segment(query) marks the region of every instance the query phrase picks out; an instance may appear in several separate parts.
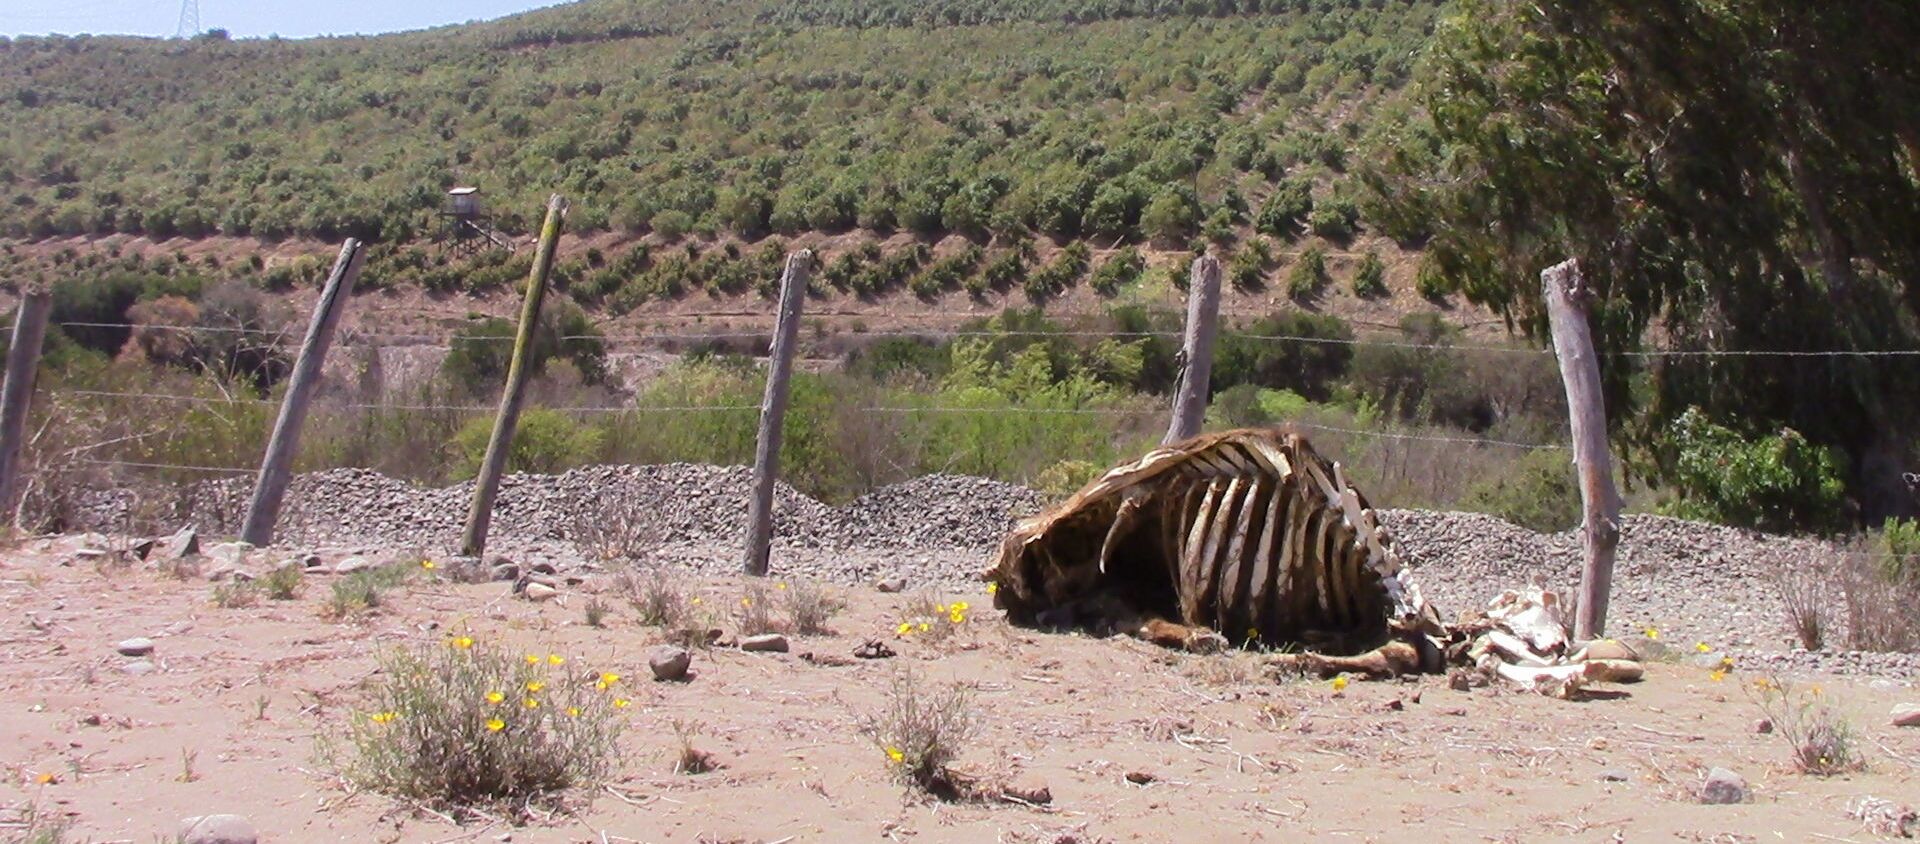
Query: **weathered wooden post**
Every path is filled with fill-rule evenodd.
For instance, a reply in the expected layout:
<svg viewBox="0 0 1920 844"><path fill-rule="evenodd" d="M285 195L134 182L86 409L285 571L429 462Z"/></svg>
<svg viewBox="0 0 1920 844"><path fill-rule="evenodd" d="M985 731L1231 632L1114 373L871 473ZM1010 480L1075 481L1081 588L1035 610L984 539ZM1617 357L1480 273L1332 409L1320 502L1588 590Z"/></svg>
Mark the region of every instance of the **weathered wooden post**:
<svg viewBox="0 0 1920 844"><path fill-rule="evenodd" d="M479 474L461 546L463 556L479 556L484 553L494 500L511 451L511 446L521 409L528 372L528 358L538 324L541 307L568 205L565 199L556 194L550 197L531 271L507 377L496 421Z"/></svg>
<svg viewBox="0 0 1920 844"><path fill-rule="evenodd" d="M12 514L19 464L38 364L52 307L50 291L33 289L21 298L7 356L4 385L0 390L0 512Z"/></svg>
<svg viewBox="0 0 1920 844"><path fill-rule="evenodd" d="M301 436L304 422L336 329L367 257L363 244L354 238L346 240L317 303L260 469L242 532L243 540L255 546L270 546Z"/></svg>
<svg viewBox="0 0 1920 844"><path fill-rule="evenodd" d="M1542 272L1542 287L1556 353L1568 400L1571 431L1583 505L1584 564L1575 624L1575 639L1590 640L1604 635L1620 521L1621 503L1614 483L1600 373L1589 321L1591 292L1584 286L1577 261L1570 260Z"/></svg>
<svg viewBox="0 0 1920 844"><path fill-rule="evenodd" d="M1192 265L1180 372L1172 408L1171 424L1162 444L1175 443L1197 435L1202 427L1207 406L1220 300L1221 266L1212 254L1196 258Z"/></svg>
<svg viewBox="0 0 1920 844"><path fill-rule="evenodd" d="M813 257L810 251L802 250L788 255L782 278L777 326L770 352L767 381L761 411L755 459L752 497L749 503L744 570L750 576L767 576L769 567L775 483L777 479L785 413L788 405L793 354Z"/></svg>

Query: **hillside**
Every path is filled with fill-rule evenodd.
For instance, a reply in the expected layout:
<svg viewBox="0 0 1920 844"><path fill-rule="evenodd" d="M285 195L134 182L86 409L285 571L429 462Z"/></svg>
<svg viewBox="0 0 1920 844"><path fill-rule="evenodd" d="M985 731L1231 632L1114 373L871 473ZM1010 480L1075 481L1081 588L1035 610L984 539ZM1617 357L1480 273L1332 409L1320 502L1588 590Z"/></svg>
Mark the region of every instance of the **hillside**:
<svg viewBox="0 0 1920 844"><path fill-rule="evenodd" d="M574 230L769 233L865 229L1115 238L1161 235L1178 240L1218 217L1246 226L1283 178L1309 181L1318 198L1344 197L1344 160L1369 110L1403 82L1438 5L1431 2L1268 4L1095 3L605 2L600 0L474 26L368 39L182 43L113 38L20 39L0 47L0 233L19 239L118 232L156 236L363 237L400 243L430 235L442 190L459 182L483 187L508 231L522 230L549 190L575 198Z"/></svg>

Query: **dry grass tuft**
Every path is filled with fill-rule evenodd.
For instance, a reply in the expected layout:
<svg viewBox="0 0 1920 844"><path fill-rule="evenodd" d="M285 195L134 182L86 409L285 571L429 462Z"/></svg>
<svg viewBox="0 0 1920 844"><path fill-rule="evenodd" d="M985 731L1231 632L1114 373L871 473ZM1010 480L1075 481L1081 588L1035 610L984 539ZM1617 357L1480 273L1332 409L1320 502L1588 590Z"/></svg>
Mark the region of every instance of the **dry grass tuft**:
<svg viewBox="0 0 1920 844"><path fill-rule="evenodd" d="M262 589L255 582L233 579L216 585L212 591L211 600L214 606L224 609L239 609L253 607L258 603Z"/></svg>
<svg viewBox="0 0 1920 844"><path fill-rule="evenodd" d="M700 734L701 724L675 720L671 724L678 741L673 768L675 774L694 776L717 770L720 766L712 754L696 747L693 740Z"/></svg>
<svg viewBox="0 0 1920 844"><path fill-rule="evenodd" d="M775 604L765 584L756 579L748 583L733 612L734 620L741 635L750 636L783 631L774 614Z"/></svg>
<svg viewBox="0 0 1920 844"><path fill-rule="evenodd" d="M1826 776L1857 771L1866 766L1858 751L1858 736L1854 726L1816 683L1803 688L1774 677L1763 677L1754 681L1749 693L1784 742L1788 744L1792 762L1803 773Z"/></svg>
<svg viewBox="0 0 1920 844"><path fill-rule="evenodd" d="M344 738L352 757L337 765L348 780L361 788L443 809L485 808L524 816L529 805L555 805L569 790L596 786L609 774L627 703L616 684L599 683L556 657L511 656L461 635L445 643L389 655L364 711L355 714ZM322 755L333 758L336 749L328 745Z"/></svg>
<svg viewBox="0 0 1920 844"><path fill-rule="evenodd" d="M860 728L879 748L894 779L904 786L945 798L959 796L949 766L957 757L959 750L977 727L968 692L959 686L930 687L916 674L907 669L894 675L881 710L865 715Z"/></svg>
<svg viewBox="0 0 1920 844"><path fill-rule="evenodd" d="M845 608L845 602L834 595L825 587L814 581L801 580L782 584L778 589L792 632L803 635L827 635L831 633L828 625L832 617Z"/></svg>
<svg viewBox="0 0 1920 844"><path fill-rule="evenodd" d="M1809 651L1821 650L1825 643L1826 631L1829 625L1829 573L1816 561L1794 559L1785 561L1772 572L1769 578L1779 595L1790 626L1802 647Z"/></svg>
<svg viewBox="0 0 1920 844"><path fill-rule="evenodd" d="M643 625L674 629L683 627L693 620L693 599L683 581L677 576L662 568L655 568L642 573L630 570L624 572L616 579L616 586L634 610L636 619Z"/></svg>
<svg viewBox="0 0 1920 844"><path fill-rule="evenodd" d="M660 533L653 520L656 507L653 501L640 497L615 495L600 499L596 505L579 511L564 531L567 538L592 558L606 562L626 561L632 562L644 559L660 544Z"/></svg>
<svg viewBox="0 0 1920 844"><path fill-rule="evenodd" d="M272 600L283 601L296 599L304 586L305 573L298 564L276 568L261 578L259 582L267 597Z"/></svg>

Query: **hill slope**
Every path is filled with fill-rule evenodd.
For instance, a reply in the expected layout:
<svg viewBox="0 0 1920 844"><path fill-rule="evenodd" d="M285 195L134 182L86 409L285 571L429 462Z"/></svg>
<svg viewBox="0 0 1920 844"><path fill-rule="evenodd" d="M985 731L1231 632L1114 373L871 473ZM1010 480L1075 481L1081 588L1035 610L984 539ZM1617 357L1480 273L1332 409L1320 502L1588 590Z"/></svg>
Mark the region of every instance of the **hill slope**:
<svg viewBox="0 0 1920 844"><path fill-rule="evenodd" d="M472 26L368 39L162 42L121 38L23 39L0 45L0 230L16 239L118 232L156 236L367 237L404 242L429 234L442 189L459 182L483 186L509 230L520 230L550 189L576 199L575 230L787 232L860 228L1122 238L1183 236L1226 207L1219 225L1249 225L1280 178L1311 180L1321 200L1340 194L1345 153L1372 104L1400 85L1437 9L1436 2L947 1L939 2L596 0Z"/></svg>

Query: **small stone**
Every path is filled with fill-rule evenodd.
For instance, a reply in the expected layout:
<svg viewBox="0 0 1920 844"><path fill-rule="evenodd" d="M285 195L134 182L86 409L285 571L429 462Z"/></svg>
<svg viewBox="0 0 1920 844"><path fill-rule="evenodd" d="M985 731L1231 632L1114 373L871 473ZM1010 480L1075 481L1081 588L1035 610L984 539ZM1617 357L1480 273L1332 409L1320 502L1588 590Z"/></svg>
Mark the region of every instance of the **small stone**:
<svg viewBox="0 0 1920 844"><path fill-rule="evenodd" d="M874 587L878 592L887 594L900 593L906 589L906 581L904 577L895 575L882 578L875 582Z"/></svg>
<svg viewBox="0 0 1920 844"><path fill-rule="evenodd" d="M198 555L200 551L200 544L197 530L191 527L187 527L182 529L166 541L164 551L165 559L179 559Z"/></svg>
<svg viewBox="0 0 1920 844"><path fill-rule="evenodd" d="M1920 705L1912 704L1900 704L1893 709L1891 722L1894 727L1920 727Z"/></svg>
<svg viewBox="0 0 1920 844"><path fill-rule="evenodd" d="M1614 639L1600 639L1589 643L1580 655L1582 661L1611 660L1620 660L1637 662L1642 660L1642 656L1631 646Z"/></svg>
<svg viewBox="0 0 1920 844"><path fill-rule="evenodd" d="M1448 674L1448 684L1451 690L1466 692L1471 690L1472 685L1470 673L1463 669L1456 669Z"/></svg>
<svg viewBox="0 0 1920 844"><path fill-rule="evenodd" d="M1773 722L1767 718L1761 718L1754 721L1752 727L1753 733L1765 735L1773 733L1775 728Z"/></svg>
<svg viewBox="0 0 1920 844"><path fill-rule="evenodd" d="M144 637L135 637L119 641L115 647L118 653L124 656L133 657L143 657L152 654L155 649L155 644L151 639Z"/></svg>
<svg viewBox="0 0 1920 844"><path fill-rule="evenodd" d="M861 659L882 659L894 657L897 653L884 642L879 640L869 640L854 650L853 655Z"/></svg>
<svg viewBox="0 0 1920 844"><path fill-rule="evenodd" d="M740 650L750 652L769 652L786 653L789 649L789 641L783 634L767 633L743 638L739 644Z"/></svg>
<svg viewBox="0 0 1920 844"><path fill-rule="evenodd" d="M558 572L557 568L551 563L544 561L536 561L530 565L528 569L531 573L552 576L556 576Z"/></svg>
<svg viewBox="0 0 1920 844"><path fill-rule="evenodd" d="M1001 788L1003 795L1021 803L1039 806L1050 805L1053 799L1049 788L1044 782L1029 777L1017 780Z"/></svg>
<svg viewBox="0 0 1920 844"><path fill-rule="evenodd" d="M491 570L491 579L496 582L518 581L521 573L517 565L509 563L495 565Z"/></svg>
<svg viewBox="0 0 1920 844"><path fill-rule="evenodd" d="M258 834L251 822L239 815L209 815L201 817L188 818L183 821L178 839L183 844L258 844Z"/></svg>
<svg viewBox="0 0 1920 844"><path fill-rule="evenodd" d="M1404 703L1401 699L1395 698L1386 701L1379 706L1384 711L1402 711L1406 708Z"/></svg>
<svg viewBox="0 0 1920 844"><path fill-rule="evenodd" d="M128 662L121 666L123 673L135 676L144 676L154 672L158 669L152 662L146 659L137 659Z"/></svg>
<svg viewBox="0 0 1920 844"><path fill-rule="evenodd" d="M1146 785L1157 781L1157 776L1148 772L1135 770L1127 772L1124 776L1127 782L1137 785Z"/></svg>
<svg viewBox="0 0 1920 844"><path fill-rule="evenodd" d="M1748 786L1744 778L1730 770L1716 767L1710 771L1701 789L1700 798L1702 803L1712 805L1727 805L1747 802L1749 795Z"/></svg>
<svg viewBox="0 0 1920 844"><path fill-rule="evenodd" d="M558 589L548 584L535 581L526 584L523 593L527 600L535 602L542 602L556 597L559 593Z"/></svg>
<svg viewBox="0 0 1920 844"><path fill-rule="evenodd" d="M372 568L372 562L363 556L349 556L333 566L334 574L346 575Z"/></svg>
<svg viewBox="0 0 1920 844"><path fill-rule="evenodd" d="M315 553L309 553L300 558L299 561L303 568L309 570L321 569L324 565L323 557Z"/></svg>
<svg viewBox="0 0 1920 844"><path fill-rule="evenodd" d="M1599 779L1604 782L1627 782L1630 778L1628 773L1624 771L1616 769L1610 769L1601 772Z"/></svg>
<svg viewBox="0 0 1920 844"><path fill-rule="evenodd" d="M686 680L693 654L685 648L674 646L661 646L652 652L649 659L649 666L656 681L679 682Z"/></svg>
<svg viewBox="0 0 1920 844"><path fill-rule="evenodd" d="M144 561L149 557L157 545L156 540L149 538L136 541L129 547L129 551L139 559Z"/></svg>

